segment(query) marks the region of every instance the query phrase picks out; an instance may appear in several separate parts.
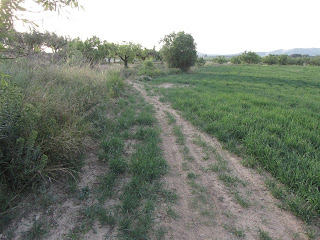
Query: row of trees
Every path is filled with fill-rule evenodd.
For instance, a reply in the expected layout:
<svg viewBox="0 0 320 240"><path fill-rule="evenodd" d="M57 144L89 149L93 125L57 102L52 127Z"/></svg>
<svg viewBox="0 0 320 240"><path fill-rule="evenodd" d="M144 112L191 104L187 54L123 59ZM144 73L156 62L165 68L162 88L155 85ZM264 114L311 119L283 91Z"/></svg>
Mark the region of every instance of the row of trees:
<svg viewBox="0 0 320 240"><path fill-rule="evenodd" d="M168 34L161 40L164 44L159 54L154 48L150 49L142 48L141 44L137 44L130 42L123 42L120 44L109 43L101 40L95 36L82 42L79 38L70 41L53 33L41 33L34 31L31 33L19 33L14 30L14 21L21 20L32 25L35 25L27 19L19 19L17 12L26 11L22 6L23 0L12 0L8 1L2 0L0 7L0 58L14 58L44 51L45 48L51 48L54 54L63 50L71 57L77 52L81 53L91 65L107 58L109 62L117 57L121 59L124 63L125 67L136 58L144 60L149 57L156 59L163 59L168 63L169 67L175 67L183 70L187 70L196 63L197 58L196 45L192 36L183 32ZM79 7L78 0L35 0L33 1L42 6L44 10L55 11L60 10L67 6L74 7Z"/></svg>
<svg viewBox="0 0 320 240"><path fill-rule="evenodd" d="M306 55L297 54L289 55L268 55L264 57L260 57L259 55L254 52L248 51L250 52L245 52L240 55L231 57L232 58L227 58L224 56L218 56L212 59L213 62L221 64L225 63L230 62L234 64L259 64L261 63L271 65L309 65L320 66L320 56L313 57Z"/></svg>
<svg viewBox="0 0 320 240"><path fill-rule="evenodd" d="M307 65L320 66L320 56L311 56L298 54L295 54L291 55L269 55L262 58L262 62L269 65Z"/></svg>
<svg viewBox="0 0 320 240"><path fill-rule="evenodd" d="M67 59L71 59L82 58L91 65L99 63L115 61L119 58L124 64L128 68L128 63L132 62L136 59L140 59L144 61L146 59L163 60L167 62L169 67L187 70L196 63L197 58L196 45L192 36L184 32L172 33L164 37L161 41L164 45L160 51L156 51L155 48L151 49L143 48L140 44L136 44L131 42L123 42L120 44L104 41L95 36L83 41L80 38L72 39L71 40L53 33L46 32L42 33L35 31L28 33L11 32L11 38L2 38L0 42L6 47L5 51L2 51L0 55L2 59L18 57L43 52L50 48L53 54L57 53Z"/></svg>
<svg viewBox="0 0 320 240"><path fill-rule="evenodd" d="M1 59L10 59L18 57L25 56L35 53L43 52L46 49L50 48L54 54L66 48L68 43L67 39L54 33L44 32L46 33L41 33L36 31L28 32L21 33L12 31L10 38L2 38L0 42L6 47L4 51L1 52Z"/></svg>
<svg viewBox="0 0 320 240"><path fill-rule="evenodd" d="M119 58L123 61L126 67L129 65L127 64L137 58L144 60L151 57L160 61L161 57L155 48L151 49L143 48L140 44L136 44L131 42L123 42L120 44L111 43L101 40L95 36L84 41L83 41L78 38L71 40L53 33L45 32L47 33L41 33L37 31L33 31L29 33L12 32L10 38L2 38L0 42L7 48L1 52L1 59L8 59L29 55L35 53L43 52L48 49L51 49L53 53L61 53L72 57L80 52L89 64L93 65L107 58L110 64L111 59Z"/></svg>
<svg viewBox="0 0 320 240"><path fill-rule="evenodd" d="M121 59L124 63L125 67L128 67L128 63L133 62L136 58L143 60L148 58L152 58L156 60L161 60L161 57L158 51L155 50L155 47L152 49L143 48L140 44L136 44L131 42L125 42L125 41L120 44L111 43L106 41L101 41L98 37L94 36L92 38L82 41L78 38L72 40L68 42L68 53L70 58L78 52L80 52L90 64L95 64L99 62L108 60L109 64L113 58L114 62L117 58Z"/></svg>
<svg viewBox="0 0 320 240"><path fill-rule="evenodd" d="M163 45L160 51L156 51L155 48L151 49L143 48L140 44L136 44L131 42L123 42L120 44L110 43L106 41L102 41L97 37L93 37L82 42L79 38L68 41L68 49L69 57L79 52L85 57L90 64L94 64L103 61L107 59L109 63L117 58L121 59L124 63L125 67L128 67L128 63L132 62L136 59L146 60L148 58L167 62L169 67L174 68L179 68L186 72L191 66L195 65L197 58L196 45L192 36L183 32L176 33L174 32L165 36L161 41Z"/></svg>
<svg viewBox="0 0 320 240"><path fill-rule="evenodd" d="M18 17L18 12L23 12L28 10L22 6L24 2L23 0L1 0L0 11L0 51L3 52L9 51L6 56L12 57L12 48L10 48L10 44L15 40L16 36L15 37L16 32L14 30L14 22L18 21L22 21L31 25L35 25L33 22L27 19L22 19ZM42 6L45 11L59 11L66 7L79 7L78 0L32 0L37 4Z"/></svg>

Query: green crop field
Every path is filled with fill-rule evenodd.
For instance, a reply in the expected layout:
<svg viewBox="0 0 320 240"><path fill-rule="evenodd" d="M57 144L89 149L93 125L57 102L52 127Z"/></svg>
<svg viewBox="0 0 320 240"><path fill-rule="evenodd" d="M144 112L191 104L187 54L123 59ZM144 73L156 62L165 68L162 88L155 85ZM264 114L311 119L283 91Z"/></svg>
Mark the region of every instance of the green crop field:
<svg viewBox="0 0 320 240"><path fill-rule="evenodd" d="M173 108L180 110L187 119L210 134L217 137L230 150L242 156L253 165L258 164L270 172L298 196L307 202L308 210L320 215L320 68L305 66L223 66L205 66L190 74L173 75L155 79L153 84L172 83L183 86L163 89L164 99L172 103Z"/></svg>

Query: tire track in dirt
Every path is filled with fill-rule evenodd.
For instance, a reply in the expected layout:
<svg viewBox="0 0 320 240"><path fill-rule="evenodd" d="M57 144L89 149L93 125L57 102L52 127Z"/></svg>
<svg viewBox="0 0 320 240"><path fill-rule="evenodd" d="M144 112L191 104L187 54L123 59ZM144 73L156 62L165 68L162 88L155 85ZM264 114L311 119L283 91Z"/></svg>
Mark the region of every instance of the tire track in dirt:
<svg viewBox="0 0 320 240"><path fill-rule="evenodd" d="M265 177L261 175L255 170L242 166L240 158L224 150L219 142L207 134L199 131L182 117L167 104L160 102L158 96L149 96L141 83L133 82L133 87L139 91L147 101L155 107L157 119L161 128L162 146L164 156L171 169L164 180L169 189L175 191L179 198L178 203L173 207L179 216L176 220L168 216L162 216L163 221L161 224L165 225L168 230L167 238L176 240L183 239L237 239L238 237L246 239L259 239L259 232L266 232L273 239L307 239L305 225L297 218L290 213L277 207L280 202L272 196L264 185ZM226 186L219 178L219 173L206 170L208 165L218 163L217 155L226 160L233 176L245 183L244 186L237 186L236 191L248 201L249 207L242 207L236 200L231 188ZM186 162L180 147L176 142L176 138L172 134L172 126L168 125L166 111L175 117L177 126L181 126L185 139L185 145L189 150L189 154L193 160L187 163L191 172L198 176L196 180L197 185L206 190L201 194L190 186L187 171L182 166ZM200 197L206 198L207 203L214 206L212 210L213 218L209 218L191 206L194 200L201 201ZM216 150L216 155L211 154L210 159L204 161L204 153L202 148L194 143L195 136L199 136L204 142ZM162 210L161 215L166 215ZM198 193L200 198L196 198Z"/></svg>

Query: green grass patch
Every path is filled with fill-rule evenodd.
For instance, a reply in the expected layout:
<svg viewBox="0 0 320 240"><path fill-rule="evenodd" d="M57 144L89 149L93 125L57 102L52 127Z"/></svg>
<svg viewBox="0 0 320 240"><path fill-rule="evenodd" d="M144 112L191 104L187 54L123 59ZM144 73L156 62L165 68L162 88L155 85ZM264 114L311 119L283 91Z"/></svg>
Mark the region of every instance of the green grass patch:
<svg viewBox="0 0 320 240"><path fill-rule="evenodd" d="M27 232L23 233L23 235L24 239L29 240L38 240L43 239L48 232L48 227L43 222L39 221L34 221L32 226Z"/></svg>
<svg viewBox="0 0 320 240"><path fill-rule="evenodd" d="M173 108L180 110L187 119L207 132L217 137L230 150L238 154L250 157L250 165L255 165L254 162L269 171L275 177L297 195L301 197L320 217L320 164L319 160L320 150L320 133L319 129L320 115L320 73L318 67L304 66L242 66L210 66L204 67L190 74L184 74L157 78L150 84L160 84L166 82L188 84L193 88L170 88L162 91L163 96L172 103Z"/></svg>
<svg viewBox="0 0 320 240"><path fill-rule="evenodd" d="M100 159L101 158L105 160L109 160L111 158L115 158L121 156L124 150L124 139L118 136L109 136L101 143L101 147L103 150L103 154L100 155Z"/></svg>
<svg viewBox="0 0 320 240"><path fill-rule="evenodd" d="M258 230L259 234L259 239L262 240L272 240L272 239L267 232L260 229Z"/></svg>
<svg viewBox="0 0 320 240"><path fill-rule="evenodd" d="M165 111L168 121L168 123L171 125L176 123L176 120L174 116L170 113L166 111L166 113Z"/></svg>
<svg viewBox="0 0 320 240"><path fill-rule="evenodd" d="M244 238L246 236L245 234L245 230L241 228L236 228L235 226L223 225L224 228L231 233L236 236L240 238Z"/></svg>
<svg viewBox="0 0 320 240"><path fill-rule="evenodd" d="M175 125L173 127L173 132L174 134L177 138L177 143L180 145L184 145L185 143L185 138L183 133L181 129L181 126Z"/></svg>
<svg viewBox="0 0 320 240"><path fill-rule="evenodd" d="M127 100L123 100L113 109L113 113L108 118L104 120L107 128L102 130L106 136L102 139L100 158L106 159L110 170L101 178L99 191L101 204L109 198L119 199L119 203L115 208L113 213L117 215L116 224L119 230L119 237L125 239L148 239L150 231L153 227L153 222L154 218L153 213L158 199L163 198L169 202L174 202L177 196L169 191L164 190L159 180L167 172L167 162L163 159L160 147L160 132L156 125L157 123L152 106L146 103L140 95L136 95L132 92L123 93ZM127 153L125 140L133 140L133 152ZM96 216L94 218L104 219L108 222L110 217ZM123 182L123 176L130 177Z"/></svg>

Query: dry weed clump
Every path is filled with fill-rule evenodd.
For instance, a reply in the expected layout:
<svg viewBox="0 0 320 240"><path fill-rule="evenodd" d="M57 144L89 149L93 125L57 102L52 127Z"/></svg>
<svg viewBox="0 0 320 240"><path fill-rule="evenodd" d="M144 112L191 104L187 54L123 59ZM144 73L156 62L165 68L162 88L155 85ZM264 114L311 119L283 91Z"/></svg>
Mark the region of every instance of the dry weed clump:
<svg viewBox="0 0 320 240"><path fill-rule="evenodd" d="M17 62L0 62L0 72L11 77L2 77L0 89L0 167L1 213L6 211L12 204L11 192L19 193L49 178L57 179L61 176L72 175L81 164L81 155L83 148L83 138L92 131L91 122L92 113L102 104L106 104L111 97L117 97L124 87L124 82L120 75L120 71L115 70L101 71L87 67L81 67L62 65L40 66L31 66L29 62L21 60Z"/></svg>

